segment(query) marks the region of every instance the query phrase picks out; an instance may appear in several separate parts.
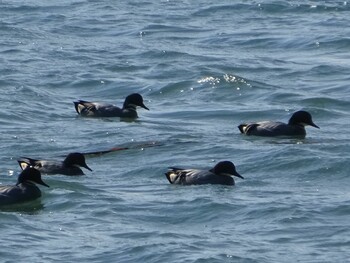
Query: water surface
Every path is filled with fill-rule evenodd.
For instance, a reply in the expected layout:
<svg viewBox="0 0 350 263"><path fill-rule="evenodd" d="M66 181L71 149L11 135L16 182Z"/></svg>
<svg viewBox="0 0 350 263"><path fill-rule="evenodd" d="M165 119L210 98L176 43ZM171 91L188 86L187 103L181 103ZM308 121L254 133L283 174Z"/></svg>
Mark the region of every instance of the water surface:
<svg viewBox="0 0 350 263"><path fill-rule="evenodd" d="M42 199L30 203L1 210L0 214L2 239L0 253L3 262L18 262L19 256L27 261L50 262L81 260L95 262L306 262L349 262L349 246L349 127L350 96L348 91L349 77L349 5L343 1L220 1L203 1L196 3L189 1L62 1L58 3L37 0L33 1L2 1L0 11L0 73L1 101L0 116L2 147L0 158L0 184L14 184L20 169L16 162L17 157L60 158L72 151L90 152L125 146L131 148L99 156L88 156L87 163L94 170L81 177L45 176L44 180L51 188L42 190ZM163 174L168 166L209 168L221 160L231 160L246 180L237 179L234 187L212 185L183 187L170 185ZM301 109L309 111L320 130L308 127L306 139L243 137L236 128L241 122L267 119L287 121L293 112ZM116 118L88 119L77 116L72 101L78 99L110 102L121 106L125 97L134 92L141 93L150 111L140 109L137 122L123 122ZM154 147L145 147L154 141Z"/></svg>

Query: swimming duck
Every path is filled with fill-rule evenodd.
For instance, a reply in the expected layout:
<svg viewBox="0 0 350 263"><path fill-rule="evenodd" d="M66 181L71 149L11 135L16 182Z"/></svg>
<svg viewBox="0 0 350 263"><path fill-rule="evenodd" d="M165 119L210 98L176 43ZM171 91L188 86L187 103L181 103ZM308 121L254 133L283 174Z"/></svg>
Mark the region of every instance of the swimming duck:
<svg viewBox="0 0 350 263"><path fill-rule="evenodd" d="M93 102L89 102L81 100L74 102L75 108L78 114L82 116L89 117L110 117L133 118L137 118L138 116L136 111L136 107L139 106L147 110L150 110L143 104L143 98L139 93L134 93L128 96L127 96L125 100L122 109L114 105L110 104Z"/></svg>
<svg viewBox="0 0 350 263"><path fill-rule="evenodd" d="M83 167L91 171L93 171L86 164L84 155L80 153L69 153L63 161L43 160L38 160L25 157L21 157L18 161L21 168L24 169L28 166L32 166L40 171L45 174L60 174L72 176L75 175L84 175L84 172L79 167Z"/></svg>
<svg viewBox="0 0 350 263"><path fill-rule="evenodd" d="M41 173L37 170L31 167L28 167L19 174L17 183L13 186L0 186L0 206L5 205L9 205L22 202L34 200L41 197L41 192L39 188L34 184L39 184L44 186L49 187L47 184L42 181L41 177Z"/></svg>
<svg viewBox="0 0 350 263"><path fill-rule="evenodd" d="M245 179L237 172L233 163L229 161L223 161L216 164L213 168L209 170L189 169L184 169L172 167L169 167L169 171L165 173L168 180L171 184L190 185L211 184L234 185L235 182L232 176L236 176Z"/></svg>
<svg viewBox="0 0 350 263"><path fill-rule="evenodd" d="M306 111L298 111L293 114L289 120L288 124L280 122L269 121L265 121L261 122L240 124L238 127L241 133L246 135L265 136L306 136L305 126L309 125L314 127L319 128L312 120L311 114Z"/></svg>

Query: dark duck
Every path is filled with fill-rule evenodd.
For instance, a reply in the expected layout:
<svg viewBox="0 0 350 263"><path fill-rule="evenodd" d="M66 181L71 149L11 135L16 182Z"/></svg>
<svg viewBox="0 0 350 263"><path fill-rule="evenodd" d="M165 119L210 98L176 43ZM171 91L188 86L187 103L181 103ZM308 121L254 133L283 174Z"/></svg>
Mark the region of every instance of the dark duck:
<svg viewBox="0 0 350 263"><path fill-rule="evenodd" d="M122 109L112 104L94 102L90 102L81 100L74 102L75 108L77 113L82 116L89 117L112 117L129 118L134 119L139 117L136 110L137 106L141 107L147 110L150 110L143 104L143 98L139 93L134 93L128 96L127 96L125 100Z"/></svg>
<svg viewBox="0 0 350 263"><path fill-rule="evenodd" d="M235 166L232 162L228 161L223 161L216 164L213 168L209 170L191 169L184 169L180 168L170 167L168 172L164 173L171 184L190 185L215 184L228 185L235 185L235 180L231 177L234 176L244 179L236 170Z"/></svg>
<svg viewBox="0 0 350 263"><path fill-rule="evenodd" d="M29 166L31 166L40 171L41 173L50 175L55 174L61 174L71 176L80 175L84 175L84 173L80 167L83 167L91 171L93 170L87 166L84 155L80 153L69 153L63 161L49 160L39 160L25 157L21 157L18 161L21 168L24 169Z"/></svg>
<svg viewBox="0 0 350 263"><path fill-rule="evenodd" d="M290 118L288 123L269 121L256 122L240 124L238 127L241 133L246 135L263 136L267 137L282 136L296 136L305 137L306 133L305 126L311 126L317 128L319 128L313 121L310 113L306 111L297 111Z"/></svg>
<svg viewBox="0 0 350 263"><path fill-rule="evenodd" d="M24 202L31 201L37 199L41 197L41 190L35 185L37 184L49 187L47 184L42 181L40 171L31 167L28 167L19 174L18 179L16 185L10 186L0 186L0 206L6 205L10 205Z"/></svg>

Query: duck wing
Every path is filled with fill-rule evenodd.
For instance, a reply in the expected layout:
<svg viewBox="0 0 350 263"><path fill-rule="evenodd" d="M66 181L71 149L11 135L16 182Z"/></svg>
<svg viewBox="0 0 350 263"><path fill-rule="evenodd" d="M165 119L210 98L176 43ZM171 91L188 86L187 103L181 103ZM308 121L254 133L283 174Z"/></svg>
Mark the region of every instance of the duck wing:
<svg viewBox="0 0 350 263"><path fill-rule="evenodd" d="M248 135L265 136L277 136L288 135L290 129L289 125L286 124L281 122L266 121L262 122L261 122L245 124L241 128L244 134Z"/></svg>
<svg viewBox="0 0 350 263"><path fill-rule="evenodd" d="M83 115L81 116L96 117L123 117L123 110L116 106L112 104L104 103L90 102L79 100L81 101L74 102L75 108L78 114Z"/></svg>

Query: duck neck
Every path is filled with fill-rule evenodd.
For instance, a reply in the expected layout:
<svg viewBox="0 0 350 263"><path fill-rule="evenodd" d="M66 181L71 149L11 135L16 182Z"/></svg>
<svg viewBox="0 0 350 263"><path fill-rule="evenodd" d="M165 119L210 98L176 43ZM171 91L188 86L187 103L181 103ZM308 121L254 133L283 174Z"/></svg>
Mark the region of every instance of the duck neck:
<svg viewBox="0 0 350 263"><path fill-rule="evenodd" d="M304 124L296 121L292 118L291 118L288 123L288 125L297 126L302 127L306 126Z"/></svg>
<svg viewBox="0 0 350 263"><path fill-rule="evenodd" d="M17 186L21 186L19 185L26 186L32 186L30 187L35 186L36 186L34 182L26 180L26 181L21 182L17 183Z"/></svg>
<svg viewBox="0 0 350 263"><path fill-rule="evenodd" d="M123 108L124 109L126 109L132 111L136 111L136 105L132 104L130 104L124 103Z"/></svg>

